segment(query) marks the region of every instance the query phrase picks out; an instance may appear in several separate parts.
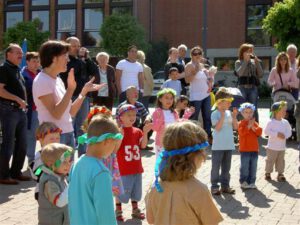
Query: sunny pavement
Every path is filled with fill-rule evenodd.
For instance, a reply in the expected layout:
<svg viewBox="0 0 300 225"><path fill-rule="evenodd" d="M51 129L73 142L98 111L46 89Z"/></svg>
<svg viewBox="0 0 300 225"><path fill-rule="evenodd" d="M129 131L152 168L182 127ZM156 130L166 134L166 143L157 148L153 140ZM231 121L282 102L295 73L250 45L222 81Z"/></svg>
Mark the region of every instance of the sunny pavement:
<svg viewBox="0 0 300 225"><path fill-rule="evenodd" d="M258 163L257 178L257 190L252 190L242 191L239 186L239 172L240 160L239 153L235 151L232 158L231 175L231 186L236 189L236 194L231 196L229 194L213 197L224 218L222 225L244 224L251 225L258 224L265 225L269 224L274 225L278 224L283 225L289 225L300 224L300 176L298 171L299 161L299 153L297 149L297 144L294 140L288 142L285 158L286 163L285 170L285 175L288 181L284 183L279 183L275 180L276 174L272 174L273 181L269 182L264 180L265 152L266 139L262 137ZM37 211L38 205L33 196L35 183L33 182L23 182L19 185L15 186L10 186L0 185L0 225L27 224L37 224ZM143 175L143 199L147 190L150 186L154 177L153 169L155 162L155 155L153 151L143 151L143 165L145 171ZM210 170L211 166L210 151L208 150L208 156L206 162L197 173L197 177L204 183L209 186L210 182ZM147 222L131 219L131 208L130 204L124 204L123 208L126 221L120 224L132 225L147 224ZM261 126L264 127L268 119L269 109L259 109ZM144 199L140 203L141 210L145 210ZM24 170L27 168L25 164Z"/></svg>

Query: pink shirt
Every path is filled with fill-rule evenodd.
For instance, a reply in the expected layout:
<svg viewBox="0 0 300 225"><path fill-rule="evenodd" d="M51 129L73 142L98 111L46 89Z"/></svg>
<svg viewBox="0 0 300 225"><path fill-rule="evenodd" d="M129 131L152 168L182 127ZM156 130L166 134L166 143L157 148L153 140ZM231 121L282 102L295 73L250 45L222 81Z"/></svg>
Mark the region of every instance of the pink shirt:
<svg viewBox="0 0 300 225"><path fill-rule="evenodd" d="M295 73L294 73L292 69L291 69L286 73L287 72L282 72L281 75L282 79L282 83L281 82L280 77L275 67L271 69L271 71L268 78L268 84L271 86L273 86L273 92L279 89L283 88L282 84L285 86L289 85L292 88L297 88L299 87L298 80Z"/></svg>
<svg viewBox="0 0 300 225"><path fill-rule="evenodd" d="M62 80L58 77L55 79L51 77L42 71L41 71L33 81L33 96L35 104L37 108L38 116L39 123L46 122L52 122L62 129L62 133L68 133L73 131L72 120L70 113L71 103L71 100L66 110L63 114L60 119L55 119L48 110L39 98L39 97L47 95L52 94L56 103L58 103L64 96L66 92L64 84Z"/></svg>

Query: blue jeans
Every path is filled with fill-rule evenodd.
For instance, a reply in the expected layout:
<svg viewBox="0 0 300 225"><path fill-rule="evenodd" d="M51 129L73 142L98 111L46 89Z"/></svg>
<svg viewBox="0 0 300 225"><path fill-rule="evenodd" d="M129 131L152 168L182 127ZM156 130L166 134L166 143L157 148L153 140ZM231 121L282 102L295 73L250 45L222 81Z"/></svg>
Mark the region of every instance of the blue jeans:
<svg viewBox="0 0 300 225"><path fill-rule="evenodd" d="M89 98L85 98L79 110L76 115L73 119L74 134L77 141L78 136L80 136L84 133L81 127L83 124L83 123L87 117L88 114L90 109L89 104ZM78 154L80 155L85 153L86 151L86 146L84 145L80 145L78 148Z"/></svg>
<svg viewBox="0 0 300 225"><path fill-rule="evenodd" d="M240 183L242 183L246 181L249 184L254 184L256 180L257 163L258 157L258 152L241 152L241 157L240 176Z"/></svg>
<svg viewBox="0 0 300 225"><path fill-rule="evenodd" d="M259 120L257 108L258 98L258 88L255 86L254 86L251 88L239 87L240 92L241 91L243 98L244 96L245 101L251 103L255 105L256 109L254 113L254 115L256 119L257 123Z"/></svg>
<svg viewBox="0 0 300 225"><path fill-rule="evenodd" d="M124 194L118 196L120 202L125 203L129 203L127 202L131 199L133 201L140 201L142 197L142 174L133 174L129 175L121 176L121 179L123 184L124 190Z"/></svg>
<svg viewBox="0 0 300 225"><path fill-rule="evenodd" d="M211 179L212 189L217 189L219 188L219 184L217 183L221 183L221 187L223 188L227 188L229 187L230 177L230 173L229 173L231 166L232 150L212 150L212 160ZM220 168L221 170L221 175L220 172Z"/></svg>
<svg viewBox="0 0 300 225"><path fill-rule="evenodd" d="M31 119L32 120L27 122L31 124L30 129L27 128L26 139L27 137L27 153L28 161L30 162L34 161L35 156L36 140L36 136L35 134L36 130L38 127L39 126L38 115L37 111L32 111Z"/></svg>
<svg viewBox="0 0 300 225"><path fill-rule="evenodd" d="M206 132L209 137L211 136L211 101L210 96L209 96L204 99L200 101L191 101L191 106L195 107L195 112L190 119L198 121L198 119L200 111L201 110L203 121L203 125Z"/></svg>
<svg viewBox="0 0 300 225"><path fill-rule="evenodd" d="M2 138L3 138L0 151L0 179L6 179L10 177L15 178L21 175L24 162L26 155L26 148L27 144L26 141L27 121L27 117L25 112L18 108L0 103L0 118L2 129ZM9 169L9 163L12 155L13 157L11 167Z"/></svg>
<svg viewBox="0 0 300 225"><path fill-rule="evenodd" d="M75 148L75 143L74 132L68 132L70 133L65 133L61 134L60 139L60 143L67 145L73 148Z"/></svg>

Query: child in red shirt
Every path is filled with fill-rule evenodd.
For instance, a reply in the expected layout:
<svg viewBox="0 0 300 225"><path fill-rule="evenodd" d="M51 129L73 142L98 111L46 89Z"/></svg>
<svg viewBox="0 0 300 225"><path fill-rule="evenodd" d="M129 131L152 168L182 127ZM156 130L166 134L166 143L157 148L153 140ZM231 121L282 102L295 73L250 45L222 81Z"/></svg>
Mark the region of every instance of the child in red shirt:
<svg viewBox="0 0 300 225"><path fill-rule="evenodd" d="M143 170L140 151L140 148L145 148L148 142L147 134L152 128L152 123L146 124L143 129L143 133L139 128L133 127L134 122L135 124L137 110L135 106L127 104L119 108L118 118L118 123L122 125L124 139L123 137L122 143L117 153L117 157L122 181L124 189L124 194L119 195L116 204L116 216L118 221L124 221L122 214L122 208L121 203L128 203L129 199L131 199L132 207L132 218L144 219L145 216L138 207L138 201L140 201L142 196L142 176Z"/></svg>
<svg viewBox="0 0 300 225"><path fill-rule="evenodd" d="M256 121L255 123L255 119L253 116L255 111L255 107L252 103L245 103L241 104L239 110L243 117L243 120L240 121L238 125L239 143L239 150L241 155L240 178L241 189L255 189L257 188L255 184L257 167L258 154L259 146L258 142L258 138L262 133L262 129Z"/></svg>

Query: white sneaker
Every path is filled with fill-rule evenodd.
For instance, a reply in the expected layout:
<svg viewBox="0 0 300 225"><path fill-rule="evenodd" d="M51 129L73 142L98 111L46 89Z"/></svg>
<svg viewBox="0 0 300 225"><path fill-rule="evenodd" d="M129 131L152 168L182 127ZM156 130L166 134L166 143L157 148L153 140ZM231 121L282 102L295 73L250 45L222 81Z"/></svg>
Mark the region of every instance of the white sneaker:
<svg viewBox="0 0 300 225"><path fill-rule="evenodd" d="M249 185L249 188L253 189L257 189L257 186L253 183Z"/></svg>
<svg viewBox="0 0 300 225"><path fill-rule="evenodd" d="M249 189L250 187L250 185L245 181L241 184L241 188L244 189Z"/></svg>

